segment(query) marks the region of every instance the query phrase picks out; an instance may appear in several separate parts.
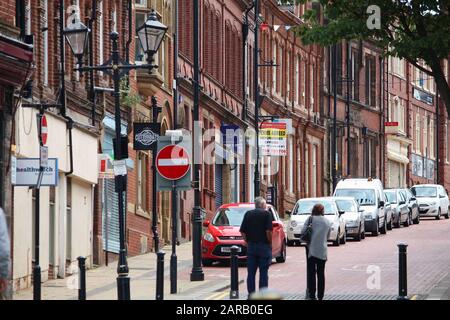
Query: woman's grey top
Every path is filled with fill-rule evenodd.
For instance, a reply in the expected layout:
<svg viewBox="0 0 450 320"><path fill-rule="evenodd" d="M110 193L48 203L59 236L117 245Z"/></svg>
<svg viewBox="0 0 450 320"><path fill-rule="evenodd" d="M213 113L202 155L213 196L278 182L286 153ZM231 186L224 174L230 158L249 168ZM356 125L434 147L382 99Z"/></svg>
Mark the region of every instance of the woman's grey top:
<svg viewBox="0 0 450 320"><path fill-rule="evenodd" d="M315 257L322 260L327 260L327 245L328 239L330 235L331 229L331 222L323 216L312 216L305 222L302 231L302 235L305 231L310 221L309 219L312 219L312 229L311 240L309 244L307 244L309 253L307 257Z"/></svg>

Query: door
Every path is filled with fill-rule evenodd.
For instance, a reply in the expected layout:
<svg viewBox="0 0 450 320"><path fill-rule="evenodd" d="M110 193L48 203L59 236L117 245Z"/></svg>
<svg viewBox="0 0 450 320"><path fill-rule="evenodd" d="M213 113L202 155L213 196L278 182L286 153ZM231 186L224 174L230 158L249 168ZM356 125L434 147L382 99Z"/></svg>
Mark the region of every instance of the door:
<svg viewBox="0 0 450 320"><path fill-rule="evenodd" d="M282 226L278 225L279 226L273 226L272 235L272 256L275 257L279 253L280 249L281 241L280 243L281 231ZM270 207L269 211L271 214L272 218L272 222L276 222L280 224L280 222L276 213L276 212L273 207Z"/></svg>

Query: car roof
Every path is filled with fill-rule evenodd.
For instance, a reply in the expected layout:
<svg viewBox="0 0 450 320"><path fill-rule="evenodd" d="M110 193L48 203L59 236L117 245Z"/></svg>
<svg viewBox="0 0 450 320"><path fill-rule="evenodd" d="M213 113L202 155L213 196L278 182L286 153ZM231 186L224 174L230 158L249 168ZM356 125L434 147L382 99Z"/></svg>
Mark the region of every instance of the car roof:
<svg viewBox="0 0 450 320"><path fill-rule="evenodd" d="M436 184L417 184L419 185L415 185L410 188L417 187L439 187L442 185Z"/></svg>
<svg viewBox="0 0 450 320"><path fill-rule="evenodd" d="M250 202L245 202L247 203L242 202L244 203L234 203L224 204L219 207L219 209L236 208L254 208L255 206L255 204ZM270 204L267 204L268 207L272 208L274 207Z"/></svg>
<svg viewBox="0 0 450 320"><path fill-rule="evenodd" d="M370 186L374 188L379 188L379 187L383 188L383 185L380 179L359 178L351 178L347 179L343 179L339 181L336 188L340 188L350 186L358 186L365 185Z"/></svg>
<svg viewBox="0 0 450 320"><path fill-rule="evenodd" d="M298 202L301 201L319 201L328 200L335 201L335 197L330 196L328 197L317 197L307 198L299 199Z"/></svg>
<svg viewBox="0 0 450 320"><path fill-rule="evenodd" d="M354 197L342 196L334 196L336 197L332 197L336 200L345 200L357 202Z"/></svg>

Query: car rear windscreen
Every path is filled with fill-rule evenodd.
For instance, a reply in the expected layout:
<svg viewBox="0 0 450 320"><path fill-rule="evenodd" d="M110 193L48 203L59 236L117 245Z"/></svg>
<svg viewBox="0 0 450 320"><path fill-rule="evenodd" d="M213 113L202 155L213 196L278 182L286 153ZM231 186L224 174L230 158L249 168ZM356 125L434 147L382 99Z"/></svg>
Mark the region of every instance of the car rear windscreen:
<svg viewBox="0 0 450 320"><path fill-rule="evenodd" d="M254 209L255 208L248 207L244 207L246 208L227 208L219 209L214 218L212 224L215 226L240 226L242 222L244 216L247 211Z"/></svg>
<svg viewBox="0 0 450 320"><path fill-rule="evenodd" d="M436 197L437 195L437 188L435 187L412 187L411 190L413 194L417 197Z"/></svg>
<svg viewBox="0 0 450 320"><path fill-rule="evenodd" d="M375 197L375 190L371 189L337 189L335 192L335 196L341 197L352 197L362 206L372 206L376 204Z"/></svg>

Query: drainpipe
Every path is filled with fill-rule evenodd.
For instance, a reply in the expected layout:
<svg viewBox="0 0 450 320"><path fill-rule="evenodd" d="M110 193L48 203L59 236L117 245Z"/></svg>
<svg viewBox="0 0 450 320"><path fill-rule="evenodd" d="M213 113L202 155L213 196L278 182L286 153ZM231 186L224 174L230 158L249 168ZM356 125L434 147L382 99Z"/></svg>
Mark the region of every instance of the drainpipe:
<svg viewBox="0 0 450 320"><path fill-rule="evenodd" d="M384 153L385 146L384 148L385 143L384 124L385 111L385 107L384 102L385 104L384 74L384 60L380 55L379 59L380 69L380 82L379 86L380 90L379 103L381 111L380 120L380 131L381 135L380 140L380 163L381 167L380 172L380 178L382 182L383 180L383 185L385 185L384 176Z"/></svg>
<svg viewBox="0 0 450 320"><path fill-rule="evenodd" d="M93 25L96 19L97 4L97 0L92 0L92 13L88 24L91 31L89 34L89 63L92 67L94 64L93 41ZM92 126L96 127L95 126L95 120L96 102L96 98L94 78L94 70L89 71L90 83L90 88L89 97L92 101L91 115L92 119Z"/></svg>
<svg viewBox="0 0 450 320"><path fill-rule="evenodd" d="M66 126L69 131L69 140L70 162L70 171L66 172L66 176L73 173L73 154L72 137L73 119L66 115L66 100L65 77L65 65L64 34L64 0L60 0L60 17L59 21L60 33L60 79L60 101L59 101L61 105L60 109L60 113L66 121Z"/></svg>
<svg viewBox="0 0 450 320"><path fill-rule="evenodd" d="M243 26L243 67L242 71L243 81L242 80L243 85L242 89L243 97L243 113L242 118L245 122L247 118L248 103L247 90L247 67L248 63L247 56L248 50L247 50L249 27L248 17L249 13L254 7L254 2L250 7L246 9L245 14L245 18ZM243 187L242 192L243 202L247 201L247 178L244 169L243 172ZM244 164L246 160L246 149L245 138L244 141L243 154Z"/></svg>
<svg viewBox="0 0 450 320"><path fill-rule="evenodd" d="M132 1L130 0L128 2L128 29L129 33L128 35L128 39L126 43L126 60L129 64L130 60L130 45L132 41Z"/></svg>

